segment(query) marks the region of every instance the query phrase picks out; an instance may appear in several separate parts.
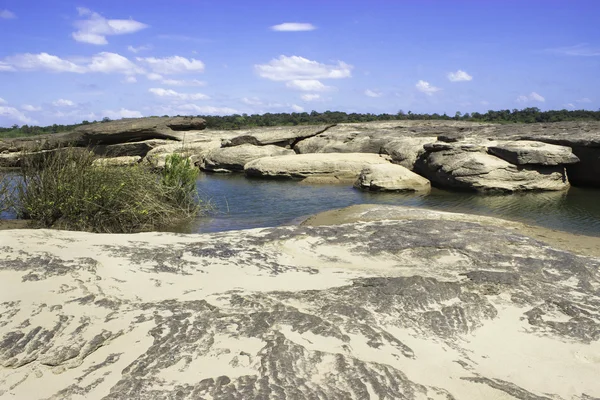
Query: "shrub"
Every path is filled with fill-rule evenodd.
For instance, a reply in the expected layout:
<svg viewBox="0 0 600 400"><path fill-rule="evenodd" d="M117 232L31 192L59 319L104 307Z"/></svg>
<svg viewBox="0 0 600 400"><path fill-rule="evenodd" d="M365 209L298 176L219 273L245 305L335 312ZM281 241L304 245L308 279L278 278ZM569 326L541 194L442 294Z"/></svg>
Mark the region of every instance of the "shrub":
<svg viewBox="0 0 600 400"><path fill-rule="evenodd" d="M176 153L166 156L165 165L161 173L161 183L166 189L166 194L173 203L178 205L183 208L192 210L198 206L200 201L196 189L196 183L199 173L199 169L192 165L189 158Z"/></svg>
<svg viewBox="0 0 600 400"><path fill-rule="evenodd" d="M195 193L195 181L192 187L190 180L192 176L189 164L172 161L169 170L161 175L142 165L121 167L93 164L95 157L88 149L64 148L53 151L40 153L40 157L28 158L21 168L21 180L17 187L17 196L16 209L21 218L33 220L43 227L54 227L64 229L114 233L119 232L134 232L164 228L184 219L194 216L200 211Z"/></svg>
<svg viewBox="0 0 600 400"><path fill-rule="evenodd" d="M9 175L0 171L0 214L9 210L12 208L14 187L14 183Z"/></svg>

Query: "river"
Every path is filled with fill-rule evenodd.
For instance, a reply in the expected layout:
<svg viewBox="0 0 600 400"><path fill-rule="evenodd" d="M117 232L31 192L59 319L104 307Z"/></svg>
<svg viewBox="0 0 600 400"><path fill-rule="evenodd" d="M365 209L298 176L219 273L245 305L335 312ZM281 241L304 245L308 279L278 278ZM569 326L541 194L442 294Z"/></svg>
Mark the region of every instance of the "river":
<svg viewBox="0 0 600 400"><path fill-rule="evenodd" d="M600 236L600 189L579 188L573 187L565 192L546 192L498 195L483 195L474 193L456 192L434 189L428 195L400 193L367 193L356 190L349 185L310 185L292 181L278 181L247 179L241 174L201 174L197 183L198 190L202 197L213 206L212 212L176 229L180 232L213 232L260 227L267 227L297 223L305 217L322 211L364 203L400 205L491 216L518 221L554 229L592 236Z"/></svg>

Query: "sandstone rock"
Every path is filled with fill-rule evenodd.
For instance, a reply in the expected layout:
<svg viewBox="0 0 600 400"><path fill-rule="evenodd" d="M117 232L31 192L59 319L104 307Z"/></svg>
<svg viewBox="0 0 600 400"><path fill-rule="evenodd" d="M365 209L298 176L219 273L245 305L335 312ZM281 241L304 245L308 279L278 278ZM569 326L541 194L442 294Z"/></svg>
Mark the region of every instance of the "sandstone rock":
<svg viewBox="0 0 600 400"><path fill-rule="evenodd" d="M125 166L132 166L138 164L142 158L139 156L120 156L122 157L101 158L94 160L93 164L100 166L118 167Z"/></svg>
<svg viewBox="0 0 600 400"><path fill-rule="evenodd" d="M535 141L524 141L517 141L499 142L494 146L488 147L488 152L509 162L516 165L525 165L529 164L540 165L560 165L573 164L579 162L579 159L572 153L571 148L564 146L553 145Z"/></svg>
<svg viewBox="0 0 600 400"><path fill-rule="evenodd" d="M424 145L436 141L435 137L408 137L406 138L393 139L389 142L384 143L380 150L380 154L386 154L390 156L393 163L398 164L413 171L416 160L425 153Z"/></svg>
<svg viewBox="0 0 600 400"><path fill-rule="evenodd" d="M453 147L449 144L425 146L426 149L438 151L430 152L419 160L417 166L418 172L440 187L488 192L492 191L509 192L532 190L566 190L569 186L564 166L516 166L499 158L483 152L485 147L478 144L457 144Z"/></svg>
<svg viewBox="0 0 600 400"><path fill-rule="evenodd" d="M21 162L22 156L23 154L20 152L16 152L12 153L4 153L0 154L0 168L14 168L19 167Z"/></svg>
<svg viewBox="0 0 600 400"><path fill-rule="evenodd" d="M415 191L426 192L431 189L430 182L426 179L416 174L403 166L394 164L378 164L365 167L361 172L359 177L354 186L360 189L370 191Z"/></svg>
<svg viewBox="0 0 600 400"><path fill-rule="evenodd" d="M266 157L288 155L295 155L294 151L273 145L257 146L249 144L244 144L233 147L227 147L214 149L210 151L204 156L201 167L202 169L215 172L220 172L243 171L245 164L253 160Z"/></svg>
<svg viewBox="0 0 600 400"><path fill-rule="evenodd" d="M289 148L293 147L296 142L303 139L317 135L336 125L310 125L308 126L265 127L263 128L257 128L239 131L235 137L223 139L222 143L222 147L227 147L238 146L244 144L249 144L259 146L269 145L270 144Z"/></svg>
<svg viewBox="0 0 600 400"><path fill-rule="evenodd" d="M178 143L181 147L181 143L170 140L153 139L139 142L129 142L110 145L98 145L92 147L92 151L97 155L103 157L115 157L134 156L145 157L149 151L159 146Z"/></svg>
<svg viewBox="0 0 600 400"><path fill-rule="evenodd" d="M220 140L214 140L212 141L184 142L174 144L170 144L159 146L149 151L144 160L152 166L156 168L163 168L167 156L174 153L189 157L194 164L200 164L204 156L210 151L220 147Z"/></svg>
<svg viewBox="0 0 600 400"><path fill-rule="evenodd" d="M389 164L389 158L375 154L351 153L335 154L337 153L329 153L327 154L305 154L262 158L247 163L244 168L246 175L252 177L291 179L303 179L309 177L329 177L338 180L353 182L357 179L360 173L365 166L376 164Z"/></svg>
<svg viewBox="0 0 600 400"><path fill-rule="evenodd" d="M156 233L113 235L47 230L0 231L0 397L10 399L209 399L316 398L360 400L369 399L590 399L600 397L598 347L600 336L600 259L576 255L521 234L514 224L490 218L378 205L374 213L362 208L359 215L372 221L325 226L293 226L202 235Z"/></svg>

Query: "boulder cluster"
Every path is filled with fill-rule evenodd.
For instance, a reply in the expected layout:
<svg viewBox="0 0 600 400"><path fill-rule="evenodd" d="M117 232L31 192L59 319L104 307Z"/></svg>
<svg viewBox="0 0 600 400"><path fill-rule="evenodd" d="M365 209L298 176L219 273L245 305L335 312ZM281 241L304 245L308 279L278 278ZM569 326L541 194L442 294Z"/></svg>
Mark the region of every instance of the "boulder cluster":
<svg viewBox="0 0 600 400"><path fill-rule="evenodd" d="M395 121L312 126L270 127L231 131L205 130L205 120L195 117L125 119L123 120L82 126L66 134L0 141L0 167L17 167L23 157L32 152L51 151L68 144L83 147L90 147L110 165L129 164L141 161L157 168L164 166L165 157L174 152L186 155L203 170L216 173L243 172L249 177L304 180L316 182L348 182L363 190L378 191L424 191L432 185L442 188L488 192L564 190L571 185L600 187L600 122L578 122L543 124L496 125L453 121Z"/></svg>

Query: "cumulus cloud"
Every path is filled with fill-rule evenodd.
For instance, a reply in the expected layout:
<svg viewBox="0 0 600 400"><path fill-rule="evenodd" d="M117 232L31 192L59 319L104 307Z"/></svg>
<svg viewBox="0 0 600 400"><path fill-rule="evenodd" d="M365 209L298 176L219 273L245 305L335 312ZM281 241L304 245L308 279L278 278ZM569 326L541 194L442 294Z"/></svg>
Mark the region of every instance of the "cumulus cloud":
<svg viewBox="0 0 600 400"><path fill-rule="evenodd" d="M125 78L122 82L125 83L134 84L132 83L137 83L137 78L135 76L131 75L126 77Z"/></svg>
<svg viewBox="0 0 600 400"><path fill-rule="evenodd" d="M160 82L163 84L171 86L187 86L185 87L194 86L203 86L207 83L206 82L195 79L189 80L182 80L168 79L164 79Z"/></svg>
<svg viewBox="0 0 600 400"><path fill-rule="evenodd" d="M317 29L315 26L309 23L286 22L278 25L271 26L271 30L276 31L284 31L288 32L295 31L311 31Z"/></svg>
<svg viewBox="0 0 600 400"><path fill-rule="evenodd" d="M130 19L107 19L101 15L86 8L81 7L77 9L80 16L85 18L75 22L75 26L78 30L72 33L72 37L77 41L97 45L108 45L107 36L128 34L137 32L148 27L146 24Z"/></svg>
<svg viewBox="0 0 600 400"><path fill-rule="evenodd" d="M380 92L373 91L369 89L368 89L364 91L364 94L369 97L375 98L383 96L382 95L382 93Z"/></svg>
<svg viewBox="0 0 600 400"><path fill-rule="evenodd" d="M15 13L12 12L6 9L2 9L4 10L0 10L0 19L13 19L17 18Z"/></svg>
<svg viewBox="0 0 600 400"><path fill-rule="evenodd" d="M14 70L16 69L7 63L3 61L0 61L0 72L12 71L16 71Z"/></svg>
<svg viewBox="0 0 600 400"><path fill-rule="evenodd" d="M66 99L59 99L55 101L51 104L57 107L73 107L76 105L73 101Z"/></svg>
<svg viewBox="0 0 600 400"><path fill-rule="evenodd" d="M587 98L582 98L575 101L578 103L591 103L592 101L591 99Z"/></svg>
<svg viewBox="0 0 600 400"><path fill-rule="evenodd" d="M86 72L86 68L67 60L62 59L54 55L43 52L38 54L25 53L7 57L3 60L2 64L6 65L14 70L27 70L31 71L42 70L53 72L65 72L82 73Z"/></svg>
<svg viewBox="0 0 600 400"><path fill-rule="evenodd" d="M321 99L321 96L318 94L305 94L301 96L301 99L308 102L311 101L316 101Z"/></svg>
<svg viewBox="0 0 600 400"><path fill-rule="evenodd" d="M334 89L333 87L325 85L318 80L314 79L304 79L306 80L295 79L285 83L287 87L293 89L305 91L320 91L318 92L326 91Z"/></svg>
<svg viewBox="0 0 600 400"><path fill-rule="evenodd" d="M92 72L111 73L120 73L130 75L144 72L144 70L125 57L115 53L103 52L92 57L92 61L87 67L88 70Z"/></svg>
<svg viewBox="0 0 600 400"><path fill-rule="evenodd" d="M111 119L132 118L140 118L144 116L141 112L138 111L121 108L122 109L116 111L112 110L106 110L102 111L101 116L103 117L107 117Z"/></svg>
<svg viewBox="0 0 600 400"><path fill-rule="evenodd" d="M0 105L4 104L8 104L7 103L3 98L0 98Z"/></svg>
<svg viewBox="0 0 600 400"><path fill-rule="evenodd" d="M240 112L235 109L227 107L207 106L206 105L200 106L193 104L185 104L177 106L176 108L162 108L162 110L168 111L167 114L184 114L189 112L193 112L197 114L206 115L222 115L239 114Z"/></svg>
<svg viewBox="0 0 600 400"><path fill-rule="evenodd" d="M417 90L430 96L439 91L443 89L431 85L428 81L419 80L415 86Z"/></svg>
<svg viewBox="0 0 600 400"><path fill-rule="evenodd" d="M178 56L171 56L173 57L159 58L150 57L146 58L137 57L137 61L147 65L154 73L166 75L172 74L195 73L199 73L204 72L205 66L202 61L195 59L189 59Z"/></svg>
<svg viewBox="0 0 600 400"><path fill-rule="evenodd" d="M532 92L528 95L522 95L517 98L516 101L520 103L537 102L545 102L545 98L539 94L535 92Z"/></svg>
<svg viewBox="0 0 600 400"><path fill-rule="evenodd" d="M152 49L152 46L150 45L144 45L136 47L129 45L128 48L129 51L137 54L137 53L148 50Z"/></svg>
<svg viewBox="0 0 600 400"><path fill-rule="evenodd" d="M325 64L314 61L298 56L287 56L281 55L280 57L272 60L268 63L255 65L255 69L259 76L268 79L276 81L310 80L325 79L335 79L351 77L352 66L339 60L336 64Z"/></svg>
<svg viewBox="0 0 600 400"><path fill-rule="evenodd" d="M201 93L183 93L177 92L171 89L157 88L150 88L148 91L159 97L168 98L187 101L194 100L204 100L209 99L209 96Z"/></svg>
<svg viewBox="0 0 600 400"><path fill-rule="evenodd" d="M27 111L32 112L41 111L42 109L42 108L38 106L28 105L30 104L25 104L21 106L21 109Z"/></svg>
<svg viewBox="0 0 600 400"><path fill-rule="evenodd" d="M298 105L294 104L292 106L291 104L291 109L295 112L302 113L300 112L304 112L304 108Z"/></svg>
<svg viewBox="0 0 600 400"><path fill-rule="evenodd" d="M15 108L11 107L4 106L0 106L0 125L2 125L2 122L15 123L20 123L29 124L36 123L36 121L28 117L23 113Z"/></svg>
<svg viewBox="0 0 600 400"><path fill-rule="evenodd" d="M448 73L447 78L452 82L470 81L474 78L466 72L462 70L457 70L459 71Z"/></svg>

